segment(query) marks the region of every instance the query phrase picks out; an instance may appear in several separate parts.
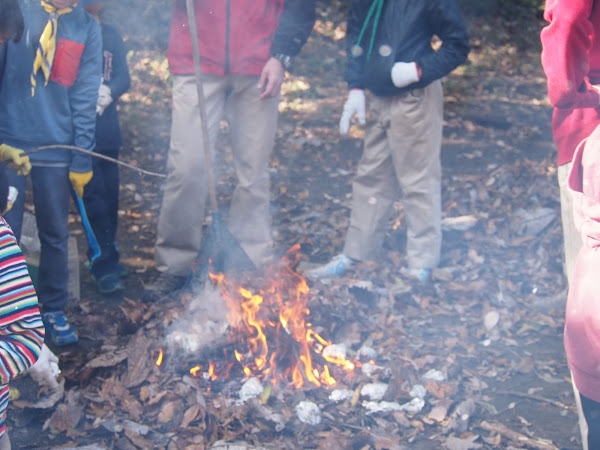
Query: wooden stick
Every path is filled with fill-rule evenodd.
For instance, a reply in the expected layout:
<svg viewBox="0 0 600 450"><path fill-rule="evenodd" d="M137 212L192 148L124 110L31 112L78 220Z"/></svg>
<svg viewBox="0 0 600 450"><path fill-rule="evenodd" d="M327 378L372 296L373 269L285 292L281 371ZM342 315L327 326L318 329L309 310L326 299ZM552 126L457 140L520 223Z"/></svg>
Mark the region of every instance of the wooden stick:
<svg viewBox="0 0 600 450"><path fill-rule="evenodd" d="M538 450L560 450L550 441L531 438L525 435L510 429L503 424L497 423L491 423L484 421L478 425L482 428L491 432L497 433L509 439L515 443L518 444L519 448L530 448Z"/></svg>
<svg viewBox="0 0 600 450"><path fill-rule="evenodd" d="M111 157L75 146L60 144L55 144L51 145L47 145L33 148L23 152L26 155L28 155L46 150L57 149L62 149L74 151L87 154L92 157L103 159L139 172L143 174L148 175L165 178L166 175L145 170Z"/></svg>

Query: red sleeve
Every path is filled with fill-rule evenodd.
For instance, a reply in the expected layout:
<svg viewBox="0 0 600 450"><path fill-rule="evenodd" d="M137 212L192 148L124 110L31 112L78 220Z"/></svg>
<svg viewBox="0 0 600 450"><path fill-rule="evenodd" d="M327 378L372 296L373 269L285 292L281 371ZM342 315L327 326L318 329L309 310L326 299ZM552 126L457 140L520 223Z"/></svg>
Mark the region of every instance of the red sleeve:
<svg viewBox="0 0 600 450"><path fill-rule="evenodd" d="M594 24L590 21L594 0L546 0L544 17L549 23L541 32L542 51L541 60L547 78L548 94L551 104L557 108L573 109L578 108L596 108L600 103L600 95L592 86L588 77L590 68L590 54L594 32ZM596 25L600 32L600 23Z"/></svg>

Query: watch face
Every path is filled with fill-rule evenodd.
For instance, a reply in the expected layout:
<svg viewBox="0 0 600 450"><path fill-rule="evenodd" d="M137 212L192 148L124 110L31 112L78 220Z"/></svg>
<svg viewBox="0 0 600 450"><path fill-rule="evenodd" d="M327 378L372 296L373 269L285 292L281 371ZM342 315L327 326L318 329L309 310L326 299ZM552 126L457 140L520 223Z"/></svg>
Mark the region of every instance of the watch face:
<svg viewBox="0 0 600 450"><path fill-rule="evenodd" d="M281 54L277 54L273 56L277 59L278 59L285 69L288 69L291 63L291 57L287 55Z"/></svg>

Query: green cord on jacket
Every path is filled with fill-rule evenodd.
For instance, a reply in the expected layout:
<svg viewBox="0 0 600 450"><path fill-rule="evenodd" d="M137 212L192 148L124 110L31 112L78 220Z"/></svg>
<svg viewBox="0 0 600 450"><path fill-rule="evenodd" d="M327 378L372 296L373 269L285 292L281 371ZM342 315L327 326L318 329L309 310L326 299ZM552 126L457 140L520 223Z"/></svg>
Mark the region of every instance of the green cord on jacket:
<svg viewBox="0 0 600 450"><path fill-rule="evenodd" d="M369 59L371 53L374 45L375 37L385 0L374 0L370 8L364 21L360 32L357 40L356 47L360 47L363 38L366 31L369 26L369 23L373 15L375 15L373 23L369 46L367 54L367 59Z"/></svg>

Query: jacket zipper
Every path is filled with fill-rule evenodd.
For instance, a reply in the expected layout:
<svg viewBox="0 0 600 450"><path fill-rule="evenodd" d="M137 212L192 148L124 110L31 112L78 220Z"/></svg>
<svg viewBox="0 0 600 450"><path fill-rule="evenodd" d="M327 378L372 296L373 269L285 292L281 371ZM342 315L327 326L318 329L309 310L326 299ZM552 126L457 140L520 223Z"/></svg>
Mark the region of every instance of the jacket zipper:
<svg viewBox="0 0 600 450"><path fill-rule="evenodd" d="M227 0L226 5L227 10L226 12L225 45L225 63L224 70L226 75L228 75L230 70L230 56L229 52L230 44L230 27L231 5L231 0Z"/></svg>

